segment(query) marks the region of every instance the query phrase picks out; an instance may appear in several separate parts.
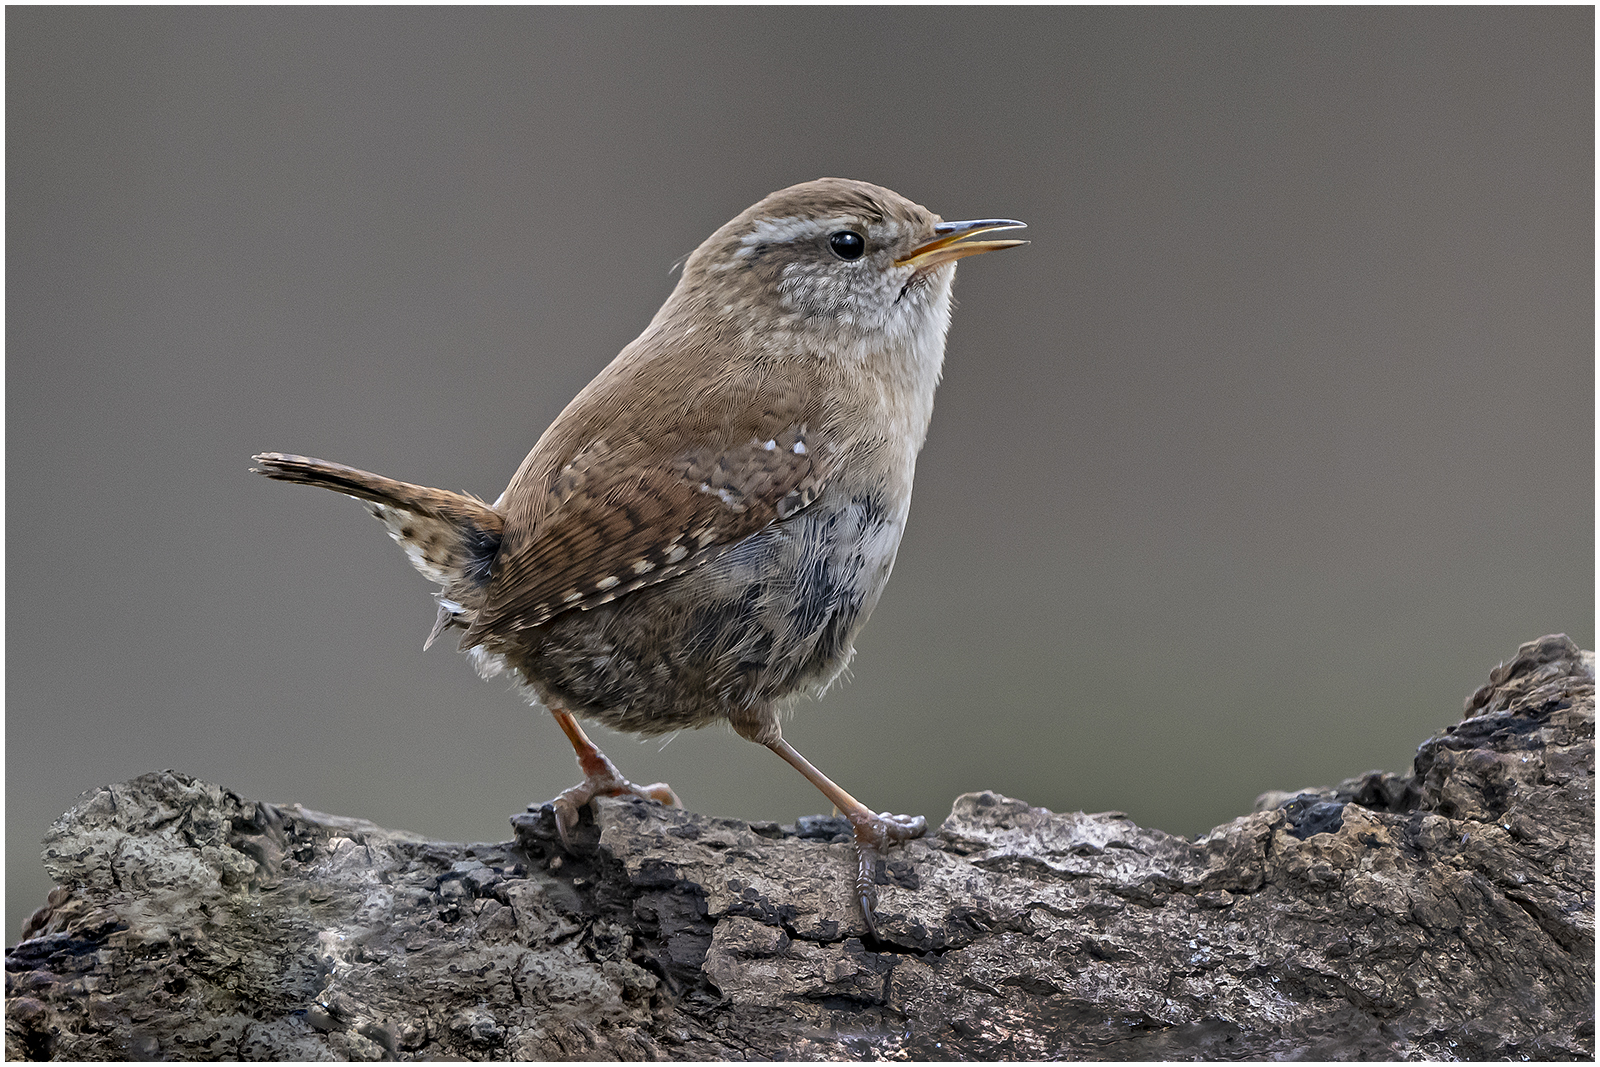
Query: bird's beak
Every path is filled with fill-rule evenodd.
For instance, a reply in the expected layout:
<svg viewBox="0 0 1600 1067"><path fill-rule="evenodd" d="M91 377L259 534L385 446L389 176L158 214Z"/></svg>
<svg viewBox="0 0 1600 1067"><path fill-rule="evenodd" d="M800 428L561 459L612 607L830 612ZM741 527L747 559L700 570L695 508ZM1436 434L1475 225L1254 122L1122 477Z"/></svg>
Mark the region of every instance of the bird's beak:
<svg viewBox="0 0 1600 1067"><path fill-rule="evenodd" d="M1016 220L998 219L977 220L937 223L934 227L936 238L916 248L908 255L894 262L894 266L920 269L991 251L1023 245L1028 241L1011 239L978 241L963 239L983 233L998 230L1025 228L1026 224Z"/></svg>

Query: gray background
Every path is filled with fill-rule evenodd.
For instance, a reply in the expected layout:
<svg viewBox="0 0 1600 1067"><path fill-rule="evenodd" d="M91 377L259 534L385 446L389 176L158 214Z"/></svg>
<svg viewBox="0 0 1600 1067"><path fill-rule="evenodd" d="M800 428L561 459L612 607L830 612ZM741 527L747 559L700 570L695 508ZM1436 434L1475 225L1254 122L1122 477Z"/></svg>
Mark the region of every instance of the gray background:
<svg viewBox="0 0 1600 1067"><path fill-rule="evenodd" d="M352 501L248 475L252 451L293 450L493 498L559 408L645 324L674 282L667 269L718 225L770 190L824 174L890 185L950 218L1004 215L1030 222L1031 247L962 264L945 378L895 578L863 638L851 683L797 711L787 736L868 804L941 818L957 793L990 787L1054 809L1123 810L1154 826L1190 834L1247 811L1255 794L1407 765L1414 749L1519 642L1561 629L1593 648L1593 11L1587 8L1374 10L60 10L7 10L7 940L46 891L37 839L83 789L171 766L240 790L456 840L504 839L509 815L575 781L571 752L554 725L443 646L423 655L431 590ZM691 808L721 815L789 820L825 802L769 753L714 728L660 747L600 733L627 773L672 781Z"/></svg>

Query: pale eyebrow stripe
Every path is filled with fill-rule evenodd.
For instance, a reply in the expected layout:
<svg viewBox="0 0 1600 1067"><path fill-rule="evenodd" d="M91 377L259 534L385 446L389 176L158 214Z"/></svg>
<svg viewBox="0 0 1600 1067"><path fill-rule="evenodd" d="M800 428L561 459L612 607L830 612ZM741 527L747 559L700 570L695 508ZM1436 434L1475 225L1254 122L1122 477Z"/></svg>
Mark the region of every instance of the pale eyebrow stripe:
<svg viewBox="0 0 1600 1067"><path fill-rule="evenodd" d="M741 239L741 244L747 247L762 244L791 242L801 237L820 235L824 232L859 224L845 218L820 220L812 218L782 217L757 220L753 230Z"/></svg>

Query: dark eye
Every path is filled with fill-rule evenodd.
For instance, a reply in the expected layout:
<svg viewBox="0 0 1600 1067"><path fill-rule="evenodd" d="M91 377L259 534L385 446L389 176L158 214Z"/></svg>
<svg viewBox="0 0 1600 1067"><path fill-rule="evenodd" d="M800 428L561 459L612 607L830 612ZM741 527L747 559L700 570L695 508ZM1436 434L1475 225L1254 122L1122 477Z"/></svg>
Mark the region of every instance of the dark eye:
<svg viewBox="0 0 1600 1067"><path fill-rule="evenodd" d="M854 231L844 230L833 233L829 239L830 247L839 258L849 261L858 259L864 254L865 246L864 238Z"/></svg>

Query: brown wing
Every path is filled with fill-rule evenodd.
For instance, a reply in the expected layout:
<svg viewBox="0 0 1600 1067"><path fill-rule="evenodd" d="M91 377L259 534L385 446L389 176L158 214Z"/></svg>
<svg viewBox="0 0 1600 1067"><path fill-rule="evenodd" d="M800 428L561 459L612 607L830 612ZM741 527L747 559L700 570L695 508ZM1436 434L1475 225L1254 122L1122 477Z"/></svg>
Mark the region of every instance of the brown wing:
<svg viewBox="0 0 1600 1067"><path fill-rule="evenodd" d="M764 440L758 438L727 448L690 448L659 466L642 468L597 440L558 473L552 488L553 504L525 544L508 543L496 562L487 600L463 643L474 644L486 633L536 627L566 610L587 609L706 564L776 520L786 518L813 502L829 474L827 459L808 443L806 426L800 424Z"/></svg>

